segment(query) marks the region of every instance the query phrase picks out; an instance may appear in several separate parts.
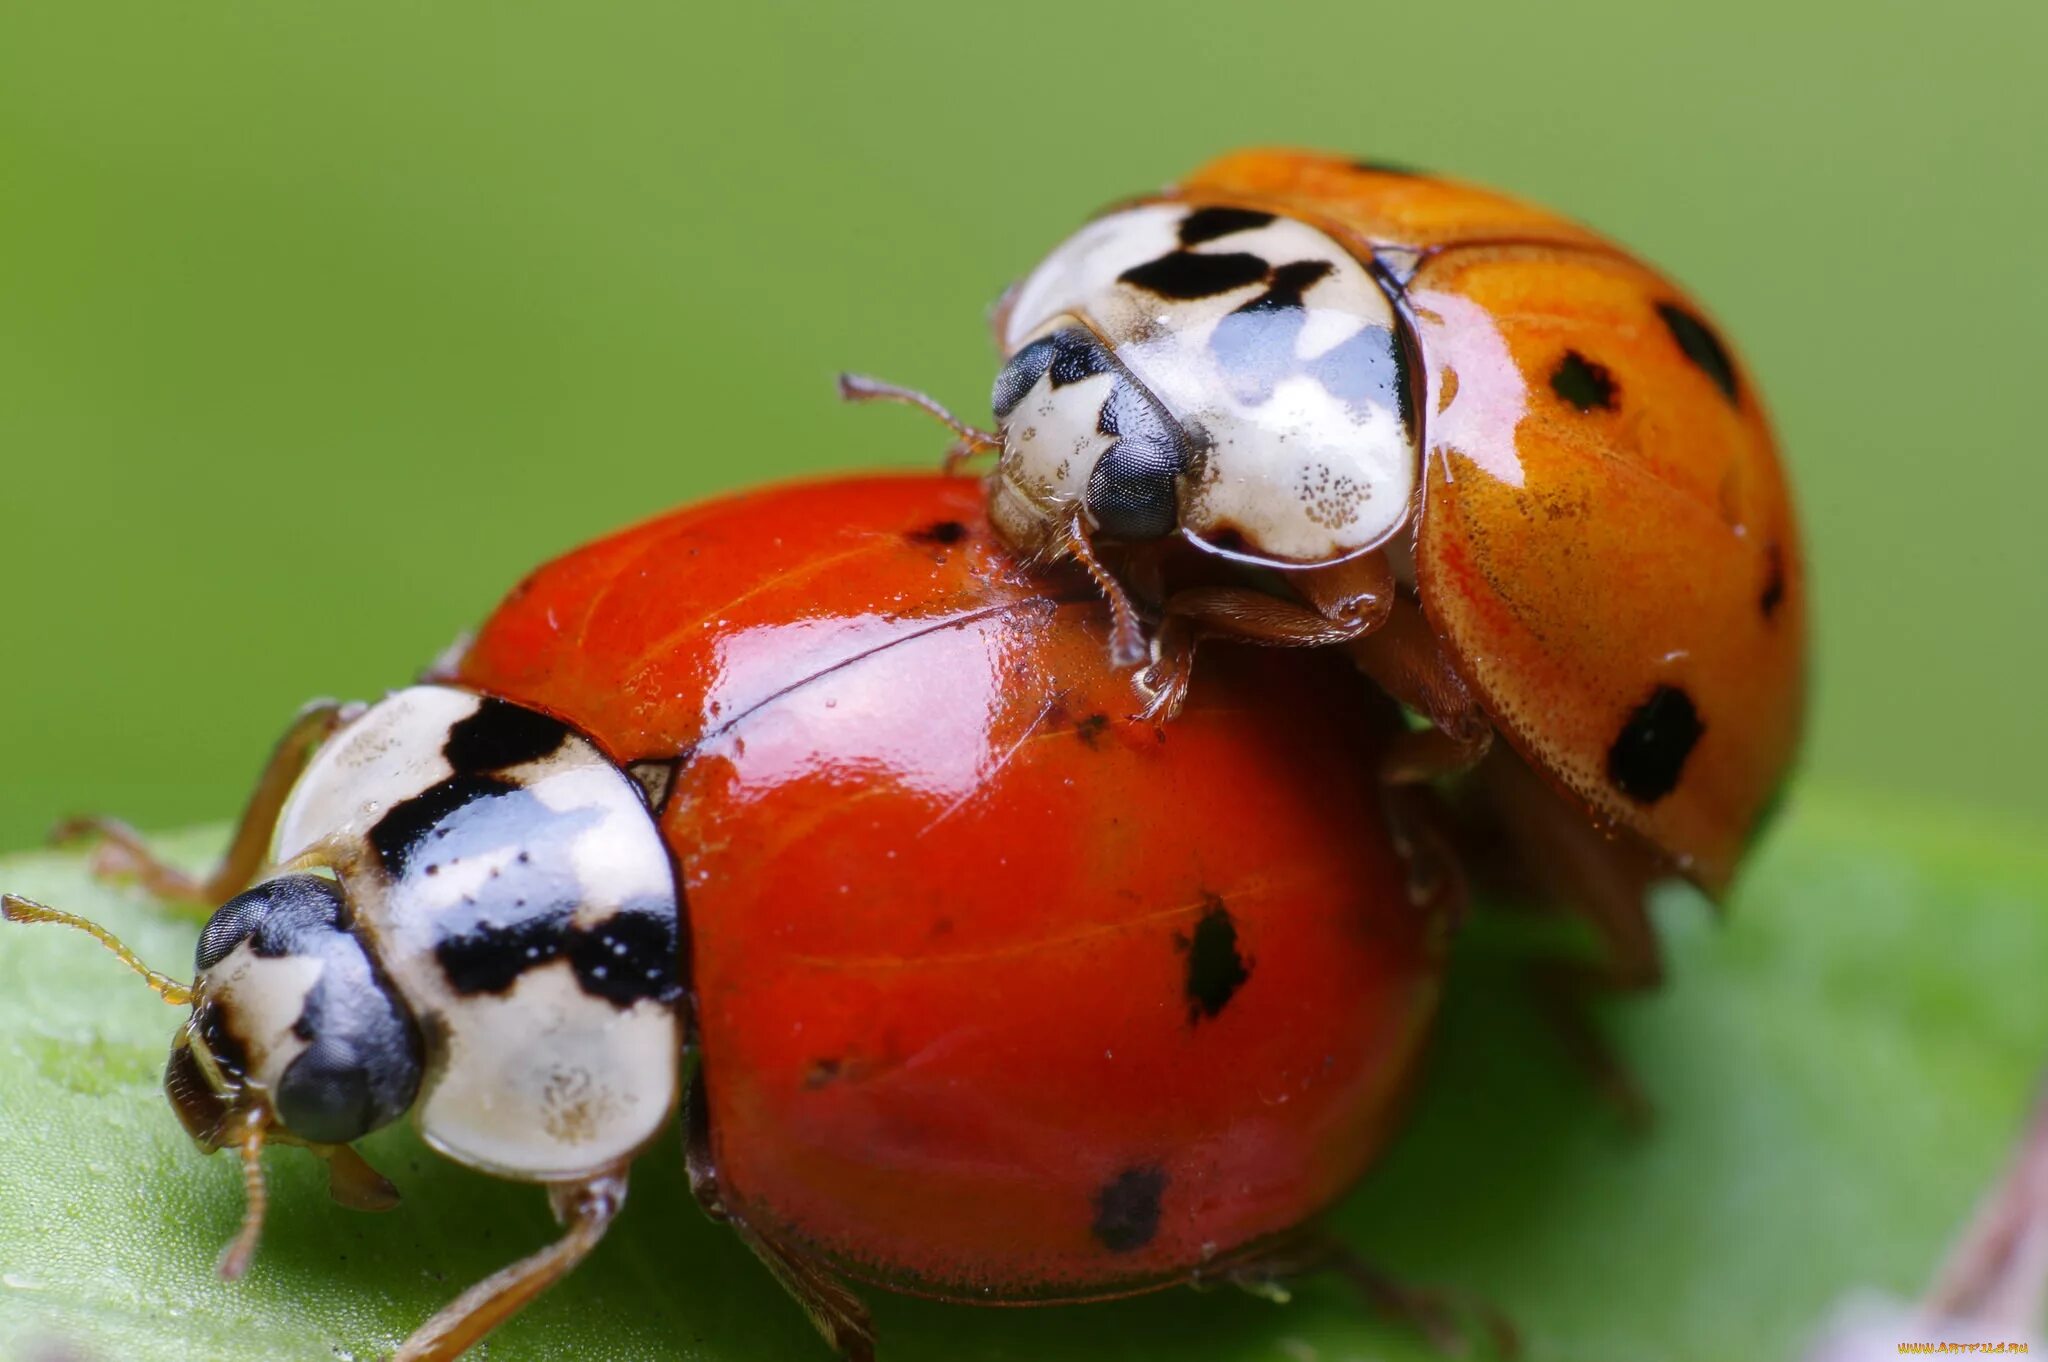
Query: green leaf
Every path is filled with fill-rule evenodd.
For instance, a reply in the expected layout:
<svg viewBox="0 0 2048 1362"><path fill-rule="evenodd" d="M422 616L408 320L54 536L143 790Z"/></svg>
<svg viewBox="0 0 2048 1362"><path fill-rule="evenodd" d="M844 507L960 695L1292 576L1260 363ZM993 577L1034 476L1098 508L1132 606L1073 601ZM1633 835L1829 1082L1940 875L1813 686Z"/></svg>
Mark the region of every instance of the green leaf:
<svg viewBox="0 0 2048 1362"><path fill-rule="evenodd" d="M1684 891L1658 905L1674 982L1658 995L1607 1004L1603 1020L1660 1109L1654 1131L1633 1136L1597 1101L1523 1003L1506 934L1481 925L1464 939L1427 1079L1403 1138L1336 1218L1374 1260L1410 1280L1462 1286L1498 1303L1522 1328L1530 1358L1582 1362L1789 1357L1853 1288L1915 1296L2006 1155L2048 1045L2039 981L2048 952L2048 858L2038 838L1809 795L1764 846L1723 921ZM83 936L46 928L0 930L0 1355L127 1359L367 1359L383 1354L456 1291L551 1235L541 1195L449 1165L402 1128L371 1138L365 1151L404 1191L400 1209L372 1217L332 1205L316 1162L298 1150L273 1153L273 1219L252 1273L235 1286L214 1280L211 1264L239 1217L239 1183L227 1159L202 1159L185 1139L156 1086L175 1016ZM491 1362L547 1358L827 1362L803 1318L730 1233L704 1220L688 1197L674 1140L638 1166L628 1212L589 1265L488 1344ZM974 1310L872 1294L887 1362L1160 1359L1188 1362L1398 1362L1430 1356L1409 1337L1373 1320L1341 1283L1310 1281L1284 1306L1229 1292L1172 1292L1115 1304L1036 1310ZM75 856L47 853L0 862L3 887L99 917L161 968L181 969L197 929L131 891L93 884ZM193 834L173 845L200 860L218 838Z"/></svg>

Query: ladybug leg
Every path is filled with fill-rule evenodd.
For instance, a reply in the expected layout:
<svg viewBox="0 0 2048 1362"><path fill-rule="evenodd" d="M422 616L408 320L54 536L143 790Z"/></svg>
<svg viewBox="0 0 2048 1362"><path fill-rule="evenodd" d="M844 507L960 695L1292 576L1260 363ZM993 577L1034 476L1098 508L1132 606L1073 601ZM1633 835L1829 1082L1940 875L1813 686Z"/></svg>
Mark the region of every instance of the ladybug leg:
<svg viewBox="0 0 2048 1362"><path fill-rule="evenodd" d="M451 1362L573 1269L596 1247L625 1201L627 1183L623 1171L549 1187L550 1204L558 1221L567 1227L563 1237L550 1246L498 1272L469 1288L409 1336L391 1362Z"/></svg>
<svg viewBox="0 0 2048 1362"><path fill-rule="evenodd" d="M1495 1306L1460 1292L1405 1284L1371 1263L1329 1232L1308 1227L1255 1245L1199 1268L1190 1281L1198 1289L1224 1282L1260 1296L1284 1302L1290 1298L1289 1282L1326 1271L1339 1274L1352 1284L1382 1318L1420 1334L1435 1351L1446 1356L1470 1356L1474 1341L1483 1339L1496 1357L1514 1358L1521 1352L1518 1331Z"/></svg>
<svg viewBox="0 0 2048 1362"><path fill-rule="evenodd" d="M1384 774L1391 784L1414 784L1472 769L1486 755L1494 735L1490 720L1464 682L1418 604L1404 599L1394 606L1382 627L1346 645L1356 665L1398 703L1429 720L1431 727L1398 735L1389 748Z"/></svg>
<svg viewBox="0 0 2048 1362"><path fill-rule="evenodd" d="M1167 599L1155 650L1156 660L1140 682L1151 698L1141 717L1148 720L1171 720L1184 700L1198 643L1211 638L1283 647L1323 647L1352 643L1383 628L1396 601L1394 579L1384 555L1376 554L1334 567L1295 574L1293 580L1306 602L1296 602L1250 586L1206 586L1180 590Z"/></svg>
<svg viewBox="0 0 2048 1362"><path fill-rule="evenodd" d="M686 1167L691 1193L709 1218L730 1225L773 1276L794 1298L823 1338L847 1362L874 1362L876 1341L871 1318L863 1302L833 1273L812 1255L758 1231L732 1215L724 1203L712 1150L702 1067L694 1073L683 1098Z"/></svg>
<svg viewBox="0 0 2048 1362"><path fill-rule="evenodd" d="M959 420L942 404L924 393L863 375L842 372L838 379L839 396L847 402L886 401L912 406L929 414L953 431L957 441L944 453L942 471L949 475L957 474L965 463L979 455L1002 452L1000 437Z"/></svg>
<svg viewBox="0 0 2048 1362"><path fill-rule="evenodd" d="M817 1258L779 1240L762 1235L737 1219L728 1222L774 1277L791 1294L824 1340L846 1362L875 1362L876 1340L870 1314L862 1301Z"/></svg>
<svg viewBox="0 0 2048 1362"><path fill-rule="evenodd" d="M304 706L280 738L263 767L223 860L205 878L194 876L157 857L134 827L109 817L75 817L60 823L49 835L54 843L95 836L100 840L90 865L94 876L105 879L134 879L157 898L212 907L253 884L267 856L276 819L305 765L322 743L360 707L321 699Z"/></svg>
<svg viewBox="0 0 2048 1362"><path fill-rule="evenodd" d="M1592 1003L1615 992L1649 990L1663 981L1663 965L1646 899L1651 888L1670 873L1664 862L1634 836L1603 834L1578 807L1549 788L1518 756L1504 749L1493 754L1475 773L1474 786L1496 824L1504 855L1472 857L1474 865L1514 864L1523 882L1511 888L1581 917L1594 932L1601 958L1587 963L1545 962L1532 966L1531 984L1537 1004L1576 1063L1632 1126L1647 1126L1653 1109L1630 1070L1612 1049L1591 1014Z"/></svg>
<svg viewBox="0 0 2048 1362"><path fill-rule="evenodd" d="M1061 546L1086 572L1108 603L1112 617L1111 650L1113 664L1119 667L1132 667L1145 660L1149 652L1136 609L1128 592L1097 556L1086 534L1078 510L1063 532Z"/></svg>

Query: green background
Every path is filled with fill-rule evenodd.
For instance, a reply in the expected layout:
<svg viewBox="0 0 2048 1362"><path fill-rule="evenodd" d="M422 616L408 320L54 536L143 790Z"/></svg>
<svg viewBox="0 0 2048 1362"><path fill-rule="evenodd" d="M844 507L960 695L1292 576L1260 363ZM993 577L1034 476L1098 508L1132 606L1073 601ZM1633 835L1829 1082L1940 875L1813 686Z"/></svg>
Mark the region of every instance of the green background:
<svg viewBox="0 0 2048 1362"><path fill-rule="evenodd" d="M1389 1264L1497 1298L1552 1358L1787 1356L1849 1282L1914 1293L2011 1141L2044 1040L2038 995L2048 791L2042 780L2047 467L2036 431L2048 305L2040 249L2048 8L2035 3L1413 4L525 4L0 4L0 848L30 845L55 814L106 808L155 828L226 819L283 719L308 695L368 696L406 679L540 559L660 507L769 477L936 459L940 433L904 413L838 407L830 376L852 366L921 385L978 413L993 365L981 315L1001 287L1093 208L1246 142L1294 141L1452 171L1570 210L1686 280L1740 345L1775 408L1807 520L1818 624L1808 783L1721 930L1673 906L1674 988L1611 1018L1666 1118L1655 1138L1626 1141L1541 1043L1483 953L1462 966L1416 1124L1342 1221ZM453 1287L422 1272L477 1273L542 1234L537 1203L424 1156L404 1130L378 1137L414 1209L362 1224L323 1209L304 1161L287 1161L272 1256L234 1292L203 1280L236 1201L228 1169L194 1157L153 1091L165 1015L83 942L48 933L0 954L9 1100L0 1103L0 1240L36 1270L0 1276L9 1327L94 1303L112 1339L230 1329L257 1357L348 1317L348 1337L385 1345ZM765 1276L683 1204L672 1160L656 1160L619 1246L499 1345L506 1357L592 1349L587 1320L618 1321L619 1356L822 1356ZM1325 1285L1293 1316L1210 1296L1018 1316L879 1302L902 1358L966 1358L1415 1356ZM92 908L173 963L190 931L84 882L71 859L7 861L8 885Z"/></svg>
<svg viewBox="0 0 2048 1362"><path fill-rule="evenodd" d="M1228 146L1285 140L1441 167L1566 209L1638 248L1695 288L1746 353L1777 414L1809 528L1818 635L1808 766L1814 779L2044 817L2048 461L2038 431L2048 308L2040 248L2048 7L2030 3L1414 4L1076 4L162 3L0 5L0 847L31 844L54 814L106 808L153 827L227 816L280 723L308 695L368 696L407 678L540 559L661 507L766 477L935 459L941 434L908 414L836 406L831 375L852 366L921 385L978 413L993 363L981 317L1002 286L1098 204L1164 182Z"/></svg>

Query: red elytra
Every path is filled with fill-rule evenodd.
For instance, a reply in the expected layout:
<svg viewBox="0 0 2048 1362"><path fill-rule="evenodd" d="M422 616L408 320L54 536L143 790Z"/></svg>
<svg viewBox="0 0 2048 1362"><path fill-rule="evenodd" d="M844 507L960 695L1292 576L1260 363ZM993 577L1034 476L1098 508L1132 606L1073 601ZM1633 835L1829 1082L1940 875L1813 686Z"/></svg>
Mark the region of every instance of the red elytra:
<svg viewBox="0 0 2048 1362"><path fill-rule="evenodd" d="M1344 667L1262 650L1218 650L1171 726L1130 722L1143 700L1108 659L1106 611L1085 579L1029 577L992 541L973 480L877 476L772 488L674 512L577 550L532 574L492 615L453 670L453 681L558 715L664 786L661 820L685 892L701 1081L696 1158L720 1209L777 1253L892 1287L963 1300L1064 1300L1114 1295L1182 1280L1314 1217L1363 1171L1387 1136L1438 997L1446 920L1411 900L1373 776L1382 744Z"/></svg>

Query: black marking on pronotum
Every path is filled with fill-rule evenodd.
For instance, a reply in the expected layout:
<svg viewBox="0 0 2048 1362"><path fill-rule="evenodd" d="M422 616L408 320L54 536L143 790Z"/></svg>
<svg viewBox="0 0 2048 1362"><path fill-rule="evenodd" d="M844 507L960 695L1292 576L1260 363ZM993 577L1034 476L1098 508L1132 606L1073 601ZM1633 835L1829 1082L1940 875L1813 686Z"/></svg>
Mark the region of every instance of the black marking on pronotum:
<svg viewBox="0 0 2048 1362"><path fill-rule="evenodd" d="M1550 385L1556 395L1582 412L1614 409L1615 384L1610 373L1605 367L1590 361L1574 350L1568 350L1550 377Z"/></svg>
<svg viewBox="0 0 2048 1362"><path fill-rule="evenodd" d="M1773 619L1784 598L1786 590L1785 564L1782 546L1774 541L1766 546L1766 579L1758 601L1760 612L1767 621Z"/></svg>
<svg viewBox="0 0 2048 1362"><path fill-rule="evenodd" d="M571 911L568 907L559 907L543 915L530 916L511 922L482 924L475 930L447 935L435 944L435 956L451 986L459 995L498 994L508 991L523 973L558 959L566 947Z"/></svg>
<svg viewBox="0 0 2048 1362"><path fill-rule="evenodd" d="M623 769L639 788L650 811L658 817L665 811L681 762L681 758L637 760Z"/></svg>
<svg viewBox="0 0 2048 1362"><path fill-rule="evenodd" d="M474 713L451 726L442 755L457 773L471 774L498 771L546 757L560 748L569 731L561 722L537 711L486 697Z"/></svg>
<svg viewBox="0 0 2048 1362"><path fill-rule="evenodd" d="M1226 236L1266 226L1274 220L1274 215L1268 212L1232 207L1203 207L1190 212L1182 221L1178 229L1178 239L1181 245L1190 247Z"/></svg>
<svg viewBox="0 0 2048 1362"><path fill-rule="evenodd" d="M1129 1253L1143 1248L1155 1238L1159 1227L1163 1194L1168 1182L1167 1172L1155 1165L1142 1165L1125 1169L1096 1191L1093 1199L1094 1213L1091 1230L1095 1238L1111 1253Z"/></svg>
<svg viewBox="0 0 2048 1362"><path fill-rule="evenodd" d="M1206 253L1177 250L1122 272L1119 280L1168 299L1187 300L1204 298L1265 281L1269 268L1266 259L1247 253Z"/></svg>
<svg viewBox="0 0 2048 1362"><path fill-rule="evenodd" d="M1606 764L1610 781L1627 797L1640 804L1653 804L1675 790L1690 755L1704 731L1704 725L1690 696L1680 688L1660 683L1648 698L1633 710L1609 750Z"/></svg>
<svg viewBox="0 0 2048 1362"><path fill-rule="evenodd" d="M929 525L909 531L906 537L914 543L942 547L950 547L963 541L969 534L967 527L959 520L942 520Z"/></svg>
<svg viewBox="0 0 2048 1362"><path fill-rule="evenodd" d="M1738 384L1733 364L1728 352L1712 328L1694 313L1674 303L1658 303L1655 308L1683 353L1721 389L1731 402L1738 401Z"/></svg>
<svg viewBox="0 0 2048 1362"><path fill-rule="evenodd" d="M588 928L572 928L568 934L566 952L583 991L624 1008L643 1000L672 1003L681 991L677 974L678 944L675 915L656 908L626 907Z"/></svg>
<svg viewBox="0 0 2048 1362"><path fill-rule="evenodd" d="M1208 343L1238 400L1254 404L1268 400L1276 383L1299 367L1295 352L1298 338L1307 320L1305 292L1332 272L1332 264L1322 260L1291 261L1272 270L1265 291L1221 318Z"/></svg>
<svg viewBox="0 0 2048 1362"><path fill-rule="evenodd" d="M1250 976L1250 963L1239 953L1237 929L1222 899L1211 894L1191 936L1177 939L1186 959L1184 990L1191 1024L1218 1016Z"/></svg>
<svg viewBox="0 0 2048 1362"><path fill-rule="evenodd" d="M366 836L390 876L402 877L421 845L450 815L477 801L510 794L520 788L509 781L486 775L458 773L391 807Z"/></svg>
<svg viewBox="0 0 2048 1362"><path fill-rule="evenodd" d="M464 996L507 992L524 973L566 957L583 992L625 1008L645 999L671 1003L679 994L677 929L673 915L654 908L625 908L588 927L574 925L569 907L559 906L547 912L504 923L479 923L474 929L445 936L435 945L435 955L453 990Z"/></svg>

